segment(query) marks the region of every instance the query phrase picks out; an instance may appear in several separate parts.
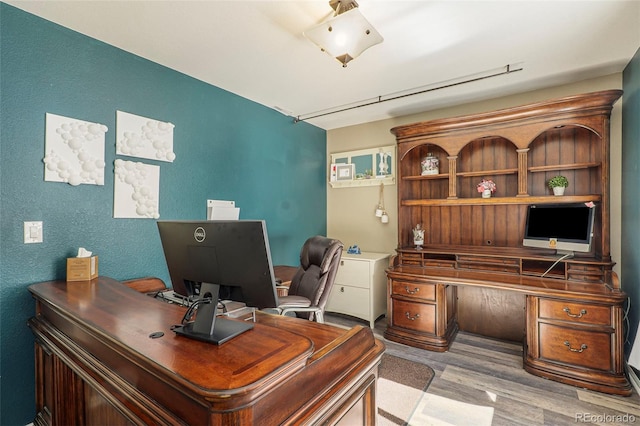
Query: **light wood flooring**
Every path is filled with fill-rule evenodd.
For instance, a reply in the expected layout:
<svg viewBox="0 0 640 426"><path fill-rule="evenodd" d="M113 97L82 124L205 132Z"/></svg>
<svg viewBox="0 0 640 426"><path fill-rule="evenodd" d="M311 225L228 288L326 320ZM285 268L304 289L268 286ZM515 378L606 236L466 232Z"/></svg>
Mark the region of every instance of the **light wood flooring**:
<svg viewBox="0 0 640 426"><path fill-rule="evenodd" d="M427 351L388 341L382 337L386 326L386 318L382 317L376 321L374 334L385 343L388 353L429 365L436 373L426 393L469 404L493 408L492 426L512 425L574 425L583 423L613 425L640 424L640 397L635 390L631 397L620 397L587 390L549 380L529 374L522 367L522 344L506 342L462 332L458 333L448 352L442 353ZM349 326L357 324L368 325L367 321L347 316L326 312L325 322Z"/></svg>

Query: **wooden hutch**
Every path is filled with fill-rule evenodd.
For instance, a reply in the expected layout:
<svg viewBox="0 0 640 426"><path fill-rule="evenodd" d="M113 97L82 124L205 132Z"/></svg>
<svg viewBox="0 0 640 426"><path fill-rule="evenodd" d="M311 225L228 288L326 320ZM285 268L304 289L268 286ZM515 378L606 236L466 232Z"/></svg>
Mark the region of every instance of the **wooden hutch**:
<svg viewBox="0 0 640 426"><path fill-rule="evenodd" d="M434 351L447 351L458 329L499 338L524 341L523 364L530 373L565 383L613 394L630 395L631 387L624 373L623 344L623 306L627 296L622 291L610 255L609 121L613 104L623 95L621 90L609 90L569 97L491 112L430 121L397 127L390 130L397 138L398 248L388 271L388 327L384 337L390 340ZM528 206L532 204L580 203L595 202L596 214L591 252L558 261L555 250L524 247L522 243ZM561 172L570 182L564 196L553 196L546 182ZM440 161L438 174L421 175L421 162L429 153ZM498 188L491 198L482 198L475 187L483 179L492 179ZM412 231L418 223L426 230L423 247L415 248Z"/></svg>

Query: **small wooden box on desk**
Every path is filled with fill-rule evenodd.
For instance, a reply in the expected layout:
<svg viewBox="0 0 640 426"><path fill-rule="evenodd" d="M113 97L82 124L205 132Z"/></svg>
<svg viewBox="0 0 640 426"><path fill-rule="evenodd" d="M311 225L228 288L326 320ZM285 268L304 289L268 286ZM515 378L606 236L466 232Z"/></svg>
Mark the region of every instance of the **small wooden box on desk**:
<svg viewBox="0 0 640 426"><path fill-rule="evenodd" d="M377 318L386 314L386 270L388 266L390 254L385 253L363 252L359 254L343 254L332 291L325 311L346 314L369 321L371 329L373 329Z"/></svg>

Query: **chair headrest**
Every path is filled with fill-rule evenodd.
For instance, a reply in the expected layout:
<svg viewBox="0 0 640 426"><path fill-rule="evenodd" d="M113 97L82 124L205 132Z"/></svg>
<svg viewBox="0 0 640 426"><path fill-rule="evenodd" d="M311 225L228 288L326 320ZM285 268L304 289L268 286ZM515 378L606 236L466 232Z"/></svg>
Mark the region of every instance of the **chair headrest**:
<svg viewBox="0 0 640 426"><path fill-rule="evenodd" d="M343 245L340 241L322 236L313 236L308 239L303 246L300 256L300 261L302 268L306 270L312 265L316 265L321 268L321 273L325 273L328 269L333 256L326 256L328 251L334 247Z"/></svg>

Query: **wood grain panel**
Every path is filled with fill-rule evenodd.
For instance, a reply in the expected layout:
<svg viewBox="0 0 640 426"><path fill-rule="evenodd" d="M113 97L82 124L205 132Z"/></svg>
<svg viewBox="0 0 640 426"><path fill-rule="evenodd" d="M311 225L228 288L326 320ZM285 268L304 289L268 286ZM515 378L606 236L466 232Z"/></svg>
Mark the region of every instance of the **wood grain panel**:
<svg viewBox="0 0 640 426"><path fill-rule="evenodd" d="M458 322L460 330L510 341L523 342L525 331L525 296L498 290L464 287L458 287Z"/></svg>

